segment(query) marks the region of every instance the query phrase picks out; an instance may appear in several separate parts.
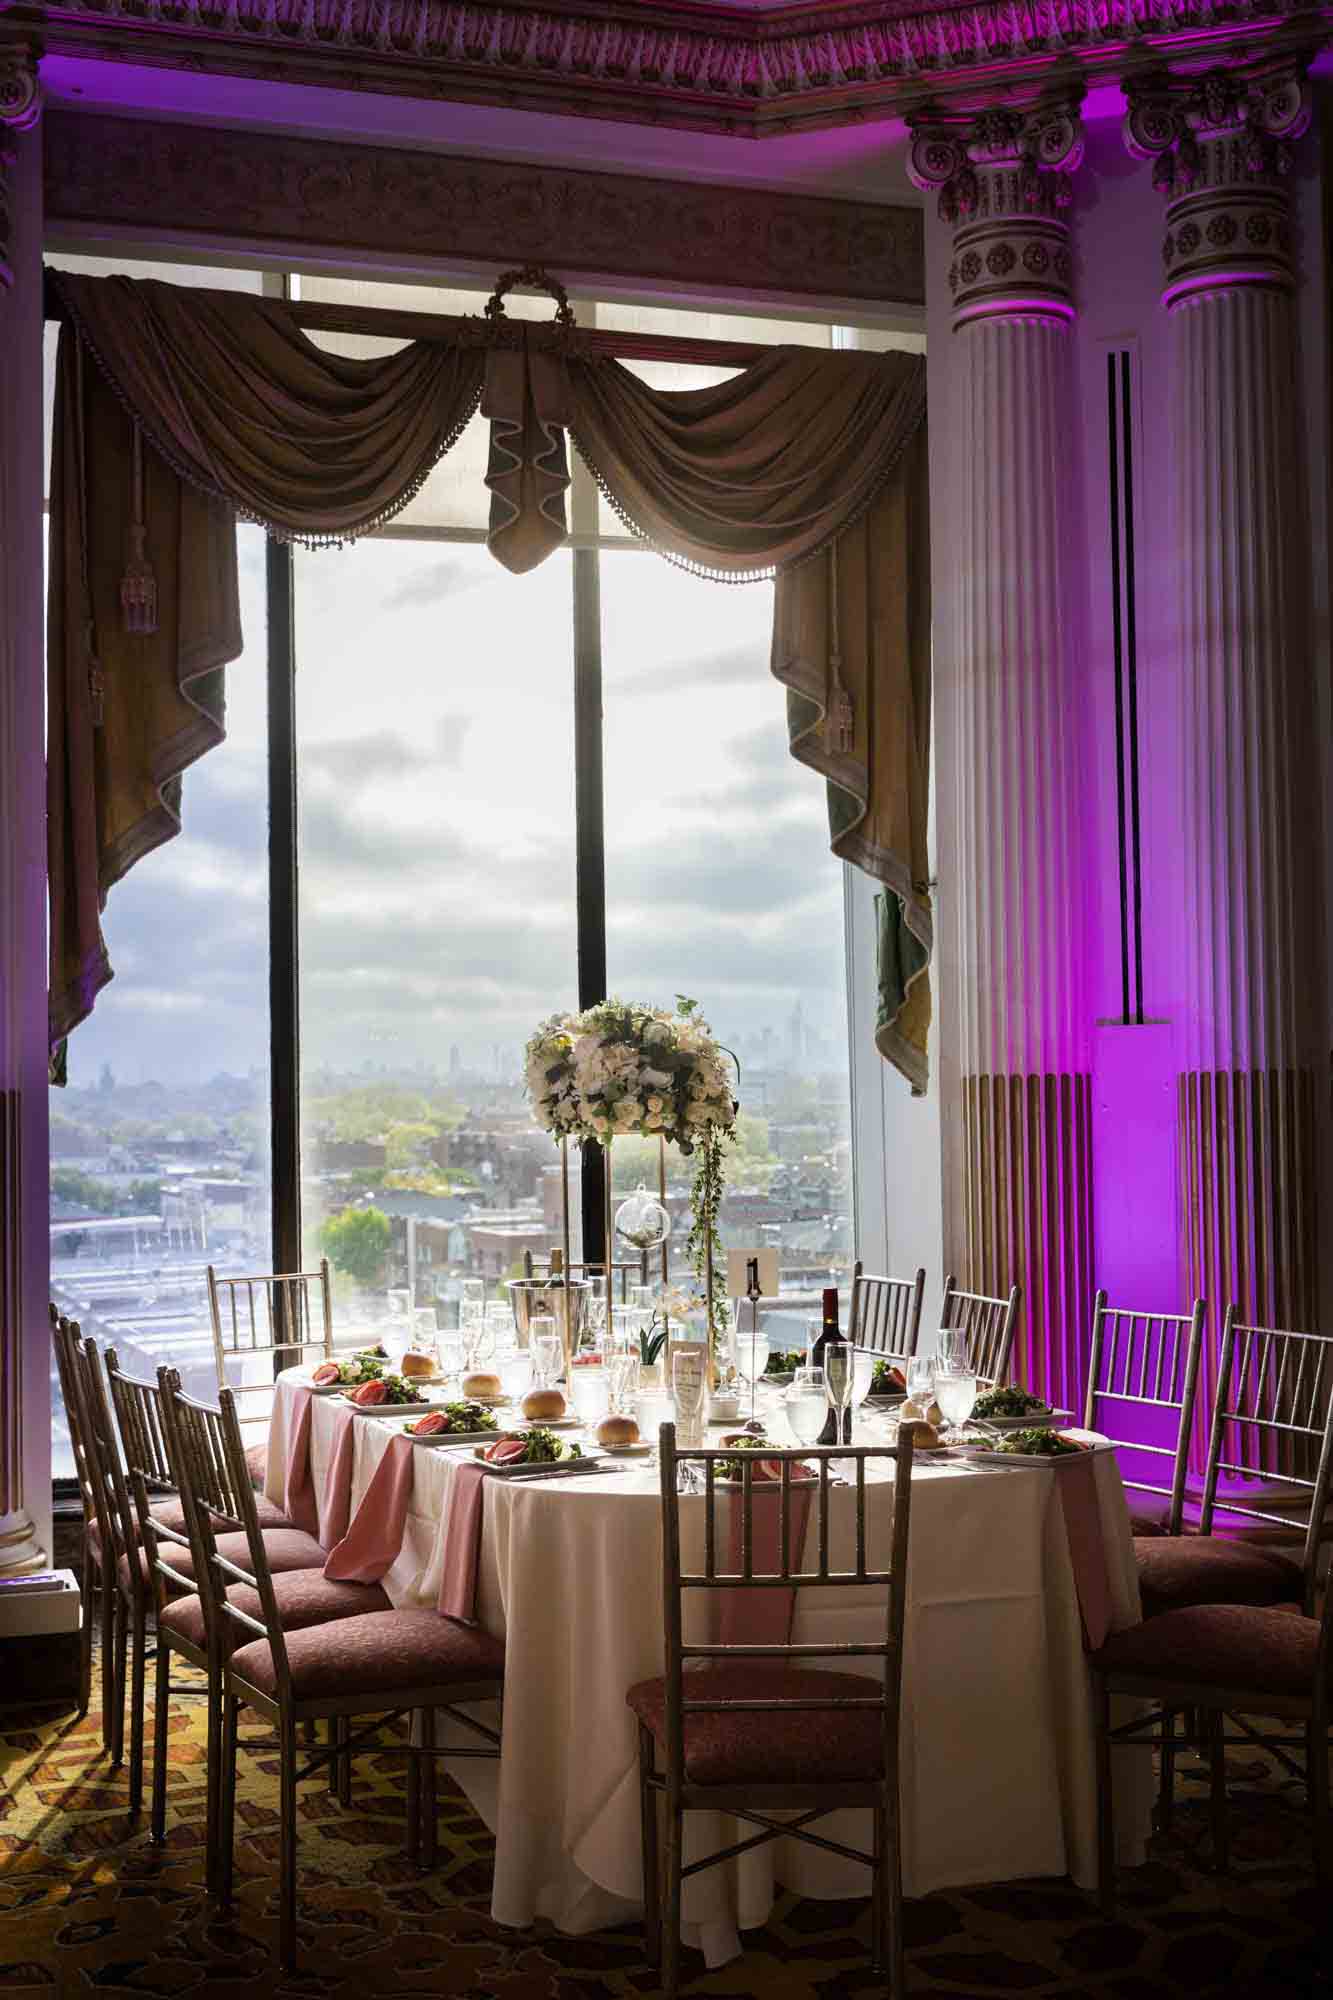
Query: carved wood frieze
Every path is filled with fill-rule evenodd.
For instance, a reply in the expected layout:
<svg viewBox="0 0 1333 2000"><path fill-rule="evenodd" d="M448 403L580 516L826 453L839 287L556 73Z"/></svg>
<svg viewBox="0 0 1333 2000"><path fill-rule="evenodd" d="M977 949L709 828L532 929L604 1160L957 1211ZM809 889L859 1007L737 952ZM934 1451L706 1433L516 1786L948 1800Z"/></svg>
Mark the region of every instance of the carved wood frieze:
<svg viewBox="0 0 1333 2000"><path fill-rule="evenodd" d="M139 227L336 253L510 264L541 262L571 273L704 286L713 291L772 291L801 296L915 304L923 301L922 216L918 209L470 159L188 125L143 122L61 110L48 112L45 125L45 204L48 220L58 224Z"/></svg>
<svg viewBox="0 0 1333 2000"><path fill-rule="evenodd" d="M539 7L511 0L24 0L0 9L13 29L40 33L48 51L229 74L693 126L755 136L909 109L925 98L976 98L979 88L1045 71L1117 74L1176 46L1186 53L1221 35L1231 50L1290 37L1326 39L1333 30L1333 8L1300 0L1266 0L1261 11L1246 0L866 0L844 6L778 6L768 11L717 3L623 7L623 19L597 0L547 0Z"/></svg>

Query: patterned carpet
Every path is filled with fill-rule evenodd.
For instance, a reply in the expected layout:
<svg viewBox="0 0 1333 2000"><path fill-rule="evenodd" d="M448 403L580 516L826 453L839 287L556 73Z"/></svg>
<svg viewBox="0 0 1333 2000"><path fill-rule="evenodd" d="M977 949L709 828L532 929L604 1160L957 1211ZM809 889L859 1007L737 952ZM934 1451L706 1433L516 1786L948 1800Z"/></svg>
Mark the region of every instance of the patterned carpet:
<svg viewBox="0 0 1333 2000"><path fill-rule="evenodd" d="M253 2000L269 1994L309 2000L380 2000L380 1996L426 1994L481 2000L611 2000L654 1992L634 1928L572 1940L541 1926L527 1934L503 1930L489 1918L490 1839L459 1794L446 1790L441 1809L442 1868L426 1878L403 1857L403 1768L392 1759L358 1761L354 1809L345 1812L314 1782L301 1788L302 1972L284 1979L276 1968L277 1773L246 1756L238 1801L238 1909L232 1922L219 1922L203 1894L203 1704L183 1697L173 1703L168 1841L161 1851L126 1826L124 1774L107 1768L96 1706L82 1723L48 1709L0 1713L0 1996L207 1996L207 2000ZM1233 1873L1224 1881L1209 1874L1206 1796L1200 1768L1187 1758L1173 1835L1156 1840L1150 1865L1123 1879L1120 1920L1102 1923L1089 1897L1060 1880L936 1894L907 1906L910 1992L929 1996L1093 1995L1122 2000L1219 1993L1286 2000L1333 1991L1316 1973L1317 1934L1303 1789L1260 1753L1233 1751ZM865 1906L784 1899L763 1931L747 1934L744 1958L712 1974L687 1953L692 1993L732 2000L850 2000L877 1990L865 1962Z"/></svg>

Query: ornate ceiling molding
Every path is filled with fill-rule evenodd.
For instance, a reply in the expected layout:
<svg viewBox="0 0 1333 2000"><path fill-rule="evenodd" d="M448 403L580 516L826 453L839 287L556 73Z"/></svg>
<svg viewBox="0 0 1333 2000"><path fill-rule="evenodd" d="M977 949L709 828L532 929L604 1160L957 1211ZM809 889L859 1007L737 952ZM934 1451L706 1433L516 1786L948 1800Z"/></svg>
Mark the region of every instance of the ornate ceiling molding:
<svg viewBox="0 0 1333 2000"><path fill-rule="evenodd" d="M936 0L876 0L856 6L782 7L766 14L718 3L635 8L631 19L617 18L610 0L549 0L540 9L514 0L8 0L0 0L0 19L41 38L55 52L355 89L494 103L707 128L752 136L909 110L926 99L964 99L1012 79L1125 71L1152 56L1204 47L1221 36L1232 49L1291 36L1306 43L1333 35L1333 7L1299 0Z"/></svg>
<svg viewBox="0 0 1333 2000"><path fill-rule="evenodd" d="M143 122L61 110L47 113L45 128L45 207L49 220L75 228L104 225L312 251L517 265L536 261L586 276L706 286L710 292L781 293L795 298L917 304L924 298L922 213L919 209L515 164L188 125Z"/></svg>
<svg viewBox="0 0 1333 2000"><path fill-rule="evenodd" d="M37 125L42 111L42 96L35 53L20 42L0 48L0 289L12 287L13 273L9 255L12 218L10 175L18 162L12 146L6 143L6 133L32 130Z"/></svg>

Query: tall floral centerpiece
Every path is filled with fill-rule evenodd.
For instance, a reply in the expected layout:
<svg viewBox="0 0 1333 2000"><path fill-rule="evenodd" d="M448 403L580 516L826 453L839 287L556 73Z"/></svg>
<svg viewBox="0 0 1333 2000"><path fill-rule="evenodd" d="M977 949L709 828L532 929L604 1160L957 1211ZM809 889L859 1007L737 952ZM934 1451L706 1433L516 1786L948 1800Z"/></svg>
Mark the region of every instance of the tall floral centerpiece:
<svg viewBox="0 0 1333 2000"><path fill-rule="evenodd" d="M616 1136L657 1138L696 1160L688 1247L696 1272L703 1281L711 1346L723 1328L726 1310L726 1279L720 1264L717 1223L724 1183L724 1150L734 1130L737 1109L731 1058L716 1040L694 1001L678 995L674 1012L609 998L579 1014L555 1014L540 1024L526 1046L526 1086L537 1122L567 1147L568 1141L597 1141L606 1152L606 1247L608 1268L612 1260L610 1147Z"/></svg>

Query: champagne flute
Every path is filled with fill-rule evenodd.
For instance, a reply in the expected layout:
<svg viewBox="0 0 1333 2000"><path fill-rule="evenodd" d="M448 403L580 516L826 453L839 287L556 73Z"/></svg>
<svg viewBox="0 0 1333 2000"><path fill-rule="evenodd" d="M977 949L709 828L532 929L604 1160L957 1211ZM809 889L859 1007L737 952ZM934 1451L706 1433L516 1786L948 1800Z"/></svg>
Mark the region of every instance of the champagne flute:
<svg viewBox="0 0 1333 2000"><path fill-rule="evenodd" d="M977 1380L975 1369L948 1367L936 1370L935 1395L947 1426L941 1441L947 1443L957 1443L963 1441L965 1425L972 1412L977 1396Z"/></svg>
<svg viewBox="0 0 1333 2000"><path fill-rule="evenodd" d="M549 1315L534 1315L530 1323L530 1346L532 1354L535 1385L540 1388L553 1386L559 1374L563 1350L560 1336L554 1317Z"/></svg>
<svg viewBox="0 0 1333 2000"><path fill-rule="evenodd" d="M839 1340L829 1342L824 1351L826 1402L835 1419L835 1443L850 1442L850 1415L855 1385L855 1351L851 1342Z"/></svg>
<svg viewBox="0 0 1333 2000"><path fill-rule="evenodd" d="M794 1373L784 1398L786 1419L793 1435L800 1445L810 1446L816 1442L826 1418L828 1406L824 1369L811 1366L799 1366Z"/></svg>

